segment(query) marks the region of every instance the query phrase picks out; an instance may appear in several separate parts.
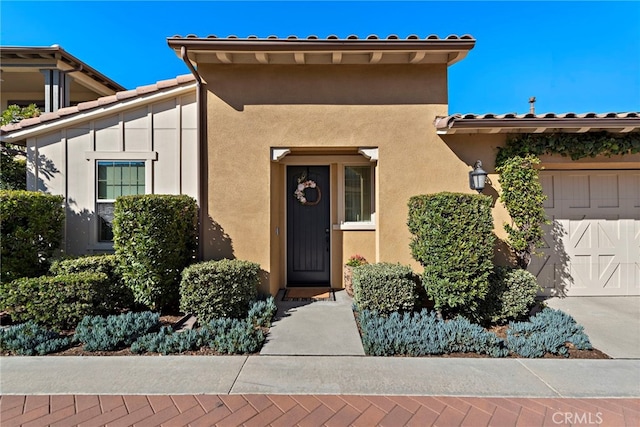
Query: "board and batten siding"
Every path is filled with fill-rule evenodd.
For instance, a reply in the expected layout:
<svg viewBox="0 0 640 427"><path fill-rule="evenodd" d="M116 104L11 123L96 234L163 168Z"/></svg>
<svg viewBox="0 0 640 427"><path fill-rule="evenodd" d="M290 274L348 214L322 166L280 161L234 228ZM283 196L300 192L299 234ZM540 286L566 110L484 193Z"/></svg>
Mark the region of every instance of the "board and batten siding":
<svg viewBox="0 0 640 427"><path fill-rule="evenodd" d="M112 250L112 244L97 242L96 205L96 165L98 160L132 160L145 161L145 190L147 194L185 194L198 199L198 151L196 90L131 109L113 108L113 113L71 124L65 128L27 139L27 186L28 190L64 195L67 217L65 228L64 250L67 254L78 255L105 252Z"/></svg>

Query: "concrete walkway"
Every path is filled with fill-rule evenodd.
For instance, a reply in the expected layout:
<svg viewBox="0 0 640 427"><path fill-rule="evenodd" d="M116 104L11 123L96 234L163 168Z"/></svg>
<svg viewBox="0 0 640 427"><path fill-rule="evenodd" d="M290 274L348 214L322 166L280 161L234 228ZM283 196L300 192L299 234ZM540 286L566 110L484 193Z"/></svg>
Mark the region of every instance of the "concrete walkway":
<svg viewBox="0 0 640 427"><path fill-rule="evenodd" d="M283 291L280 291L275 299L279 310L260 355L309 355L320 356L324 355L339 356L364 356L364 351L354 318L352 308L352 299L343 291L334 292L336 301L292 302L282 301Z"/></svg>

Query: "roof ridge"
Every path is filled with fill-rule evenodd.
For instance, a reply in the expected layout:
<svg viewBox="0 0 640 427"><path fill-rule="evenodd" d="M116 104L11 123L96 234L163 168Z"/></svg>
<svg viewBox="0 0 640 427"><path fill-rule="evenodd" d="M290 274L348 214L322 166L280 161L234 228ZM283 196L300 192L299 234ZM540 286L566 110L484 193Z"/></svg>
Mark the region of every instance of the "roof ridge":
<svg viewBox="0 0 640 427"><path fill-rule="evenodd" d="M115 94L101 97L94 100L82 102L75 106L63 107L54 112L49 112L43 113L36 117L24 119L16 123L5 125L0 128L0 132L3 134L12 132L40 124L60 119L64 117L100 107L102 107L122 101L146 95L185 84L195 82L195 76L192 74L184 74L171 79L161 80L153 84L139 86L134 89L116 92Z"/></svg>

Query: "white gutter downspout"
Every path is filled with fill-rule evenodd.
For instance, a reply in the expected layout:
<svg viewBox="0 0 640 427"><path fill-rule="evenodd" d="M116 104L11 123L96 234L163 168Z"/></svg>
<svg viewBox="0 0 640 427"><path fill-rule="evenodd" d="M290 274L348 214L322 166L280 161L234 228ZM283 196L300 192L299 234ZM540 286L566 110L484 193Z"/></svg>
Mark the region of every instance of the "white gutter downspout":
<svg viewBox="0 0 640 427"><path fill-rule="evenodd" d="M196 132L198 140L197 147L197 188L199 209L198 254L198 260L204 260L204 230L207 219L208 211L208 199L207 188L205 184L208 180L208 169L206 129L204 125L206 122L206 102L203 102L202 79L197 70L188 58L186 46L181 46L180 56L196 79L196 95L197 111Z"/></svg>

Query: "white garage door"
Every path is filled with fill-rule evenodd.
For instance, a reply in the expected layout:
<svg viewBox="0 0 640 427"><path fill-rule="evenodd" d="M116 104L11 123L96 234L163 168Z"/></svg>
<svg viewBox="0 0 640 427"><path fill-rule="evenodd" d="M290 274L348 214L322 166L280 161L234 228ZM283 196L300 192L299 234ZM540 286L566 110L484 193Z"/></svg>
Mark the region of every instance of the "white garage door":
<svg viewBox="0 0 640 427"><path fill-rule="evenodd" d="M542 171L540 177L543 188L548 198L544 205L549 219L554 221L547 228L543 257L534 257L529 270L537 276L547 295L586 296L629 295L640 295L640 171L592 171Z"/></svg>

